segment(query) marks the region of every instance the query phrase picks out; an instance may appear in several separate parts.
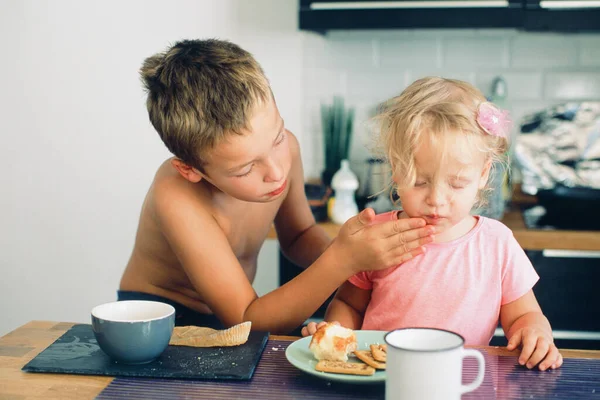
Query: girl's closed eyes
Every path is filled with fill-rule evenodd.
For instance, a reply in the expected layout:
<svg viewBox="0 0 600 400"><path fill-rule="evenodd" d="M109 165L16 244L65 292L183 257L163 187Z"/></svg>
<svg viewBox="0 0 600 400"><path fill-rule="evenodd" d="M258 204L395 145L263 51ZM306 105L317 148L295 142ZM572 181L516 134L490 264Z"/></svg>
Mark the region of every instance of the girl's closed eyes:
<svg viewBox="0 0 600 400"><path fill-rule="evenodd" d="M455 189L464 189L466 188L473 183L472 181L465 179L451 179L449 182L450 186Z"/></svg>
<svg viewBox="0 0 600 400"><path fill-rule="evenodd" d="M448 184L451 188L456 189L464 189L469 186L472 182L472 181L462 179L458 180L452 180L452 179L448 181ZM414 187L420 188L423 187L428 186L430 183L426 181L422 180L418 180L414 182Z"/></svg>

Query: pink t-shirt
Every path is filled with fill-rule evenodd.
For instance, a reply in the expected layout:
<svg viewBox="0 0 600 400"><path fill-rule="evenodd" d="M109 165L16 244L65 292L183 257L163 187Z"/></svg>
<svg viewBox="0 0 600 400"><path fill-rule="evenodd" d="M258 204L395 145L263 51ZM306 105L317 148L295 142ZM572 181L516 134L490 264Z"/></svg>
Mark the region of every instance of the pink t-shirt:
<svg viewBox="0 0 600 400"><path fill-rule="evenodd" d="M539 278L531 263L509 229L499 221L479 216L476 226L463 237L447 243L435 243L426 245L426 252L401 265L380 271L360 273L350 278L350 282L361 289L372 290L371 299L366 310L362 330L390 330L406 327L433 327L453 331L463 336L468 345L488 345L498 324L500 307L520 298L532 288ZM395 218L395 212L380 214L375 222L382 222Z"/></svg>

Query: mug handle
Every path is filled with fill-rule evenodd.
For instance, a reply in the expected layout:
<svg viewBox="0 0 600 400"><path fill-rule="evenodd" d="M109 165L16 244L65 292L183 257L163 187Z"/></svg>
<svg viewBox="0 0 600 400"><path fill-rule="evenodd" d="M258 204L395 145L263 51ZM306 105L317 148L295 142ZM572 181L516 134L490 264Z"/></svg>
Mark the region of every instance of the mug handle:
<svg viewBox="0 0 600 400"><path fill-rule="evenodd" d="M464 349L462 354L463 359L467 357L473 357L477 359L478 363L478 374L474 381L467 385L461 385L461 394L472 391L476 389L480 386L483 381L485 373L485 361L483 355L479 351L471 349Z"/></svg>

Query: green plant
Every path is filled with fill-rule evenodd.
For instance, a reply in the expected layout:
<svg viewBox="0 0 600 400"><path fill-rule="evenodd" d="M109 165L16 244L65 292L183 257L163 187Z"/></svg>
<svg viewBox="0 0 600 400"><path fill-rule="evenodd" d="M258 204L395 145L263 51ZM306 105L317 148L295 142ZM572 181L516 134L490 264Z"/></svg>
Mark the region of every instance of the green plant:
<svg viewBox="0 0 600 400"><path fill-rule="evenodd" d="M333 100L333 104L321 104L321 114L323 131L325 158L325 171L335 171L340 168L341 160L348 159L351 142L354 116L354 108L345 108L343 99L336 95Z"/></svg>

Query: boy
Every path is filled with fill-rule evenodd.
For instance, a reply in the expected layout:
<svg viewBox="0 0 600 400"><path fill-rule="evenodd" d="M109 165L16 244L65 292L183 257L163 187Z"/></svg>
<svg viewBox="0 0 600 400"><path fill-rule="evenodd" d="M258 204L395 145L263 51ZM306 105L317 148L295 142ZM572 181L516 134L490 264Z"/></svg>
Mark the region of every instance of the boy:
<svg viewBox="0 0 600 400"><path fill-rule="evenodd" d="M301 325L342 283L356 272L395 265L423 252L423 245L432 241L433 228L420 219L390 221L386 224L370 225L375 216L372 210L367 210L347 222L341 229L338 238L332 242L315 222L305 197L303 175L298 143L293 134L285 129L267 80L260 66L249 53L232 43L218 40L180 41L166 51L146 59L140 72L148 93L147 105L151 122L168 148L175 156L161 165L149 190L142 209L134 248L120 284L119 300L142 299L164 301L174 305L177 311L177 325L230 326L249 320L255 330L286 333ZM308 268L287 284L258 299L252 287L259 251L274 221L282 252L298 265Z"/></svg>

